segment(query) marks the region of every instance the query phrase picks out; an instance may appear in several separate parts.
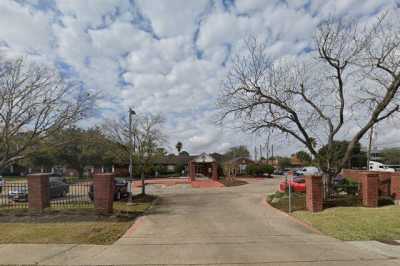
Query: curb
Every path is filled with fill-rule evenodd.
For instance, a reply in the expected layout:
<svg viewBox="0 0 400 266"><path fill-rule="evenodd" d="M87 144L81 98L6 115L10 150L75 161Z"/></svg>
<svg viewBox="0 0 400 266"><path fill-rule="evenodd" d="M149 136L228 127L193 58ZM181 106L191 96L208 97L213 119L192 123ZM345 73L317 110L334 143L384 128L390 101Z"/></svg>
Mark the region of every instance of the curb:
<svg viewBox="0 0 400 266"><path fill-rule="evenodd" d="M317 234L324 235L323 233L314 227L310 224L300 220L293 216L281 210L274 207L268 202L266 197L263 197L261 203L263 205L266 207L268 207L281 214L287 217L294 222Z"/></svg>
<svg viewBox="0 0 400 266"><path fill-rule="evenodd" d="M145 217L145 215L153 209L155 205L159 202L160 198L158 196L157 198L153 200L150 207L145 210L144 210L143 214L139 216L129 228L120 238L120 239L130 237L132 237L141 224L143 224Z"/></svg>

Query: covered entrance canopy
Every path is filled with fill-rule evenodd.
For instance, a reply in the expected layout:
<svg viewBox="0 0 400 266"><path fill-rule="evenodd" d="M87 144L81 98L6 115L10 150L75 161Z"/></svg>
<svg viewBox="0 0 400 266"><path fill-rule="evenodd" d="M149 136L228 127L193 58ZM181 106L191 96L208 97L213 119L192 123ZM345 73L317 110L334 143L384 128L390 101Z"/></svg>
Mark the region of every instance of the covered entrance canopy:
<svg viewBox="0 0 400 266"><path fill-rule="evenodd" d="M218 165L215 159L211 156L205 153L203 153L189 162L189 176L191 180L195 180L197 176L198 176L202 175L214 179L212 180L217 180L218 178Z"/></svg>

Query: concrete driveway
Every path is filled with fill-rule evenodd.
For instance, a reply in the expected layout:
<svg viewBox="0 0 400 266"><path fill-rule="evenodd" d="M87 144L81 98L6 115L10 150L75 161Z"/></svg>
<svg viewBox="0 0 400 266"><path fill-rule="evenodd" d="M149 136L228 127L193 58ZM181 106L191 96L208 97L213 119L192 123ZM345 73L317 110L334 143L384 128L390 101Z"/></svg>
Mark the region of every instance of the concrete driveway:
<svg viewBox="0 0 400 266"><path fill-rule="evenodd" d="M0 263L34 263L52 265L161 265L165 264L176 265L400 265L400 261L394 258L367 251L350 244L314 233L281 213L263 204L266 193L276 189L278 180L254 180L249 184L244 186L229 188L195 189L182 185L161 188L156 186L148 189L161 196L161 201L148 215L139 220L121 239L111 246L63 245L20 245L0 246ZM16 248L24 249L36 256L33 260L7 261L7 253ZM42 256L37 255L46 250L54 251Z"/></svg>

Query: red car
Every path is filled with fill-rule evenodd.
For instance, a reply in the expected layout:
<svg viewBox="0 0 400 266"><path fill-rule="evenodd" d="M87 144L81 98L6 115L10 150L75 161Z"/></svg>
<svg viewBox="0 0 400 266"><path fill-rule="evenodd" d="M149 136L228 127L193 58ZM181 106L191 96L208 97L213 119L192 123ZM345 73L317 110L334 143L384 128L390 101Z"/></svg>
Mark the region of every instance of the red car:
<svg viewBox="0 0 400 266"><path fill-rule="evenodd" d="M306 186L304 177L298 176L300 177L294 177L291 181L291 179L286 180L282 180L279 185L279 190L280 192L284 192L288 190L289 186L291 187L291 191L296 192L306 192Z"/></svg>

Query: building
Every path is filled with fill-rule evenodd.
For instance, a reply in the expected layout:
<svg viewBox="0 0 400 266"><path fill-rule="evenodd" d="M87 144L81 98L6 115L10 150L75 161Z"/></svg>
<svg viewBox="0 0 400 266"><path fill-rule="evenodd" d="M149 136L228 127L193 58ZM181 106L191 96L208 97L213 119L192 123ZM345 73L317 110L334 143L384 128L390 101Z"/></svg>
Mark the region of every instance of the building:
<svg viewBox="0 0 400 266"><path fill-rule="evenodd" d="M226 175L229 171L229 175L235 176L239 175L243 175L247 173L246 172L248 165L256 163L254 161L246 157L238 157L233 159L232 159L225 162L224 165L224 170L226 173Z"/></svg>

